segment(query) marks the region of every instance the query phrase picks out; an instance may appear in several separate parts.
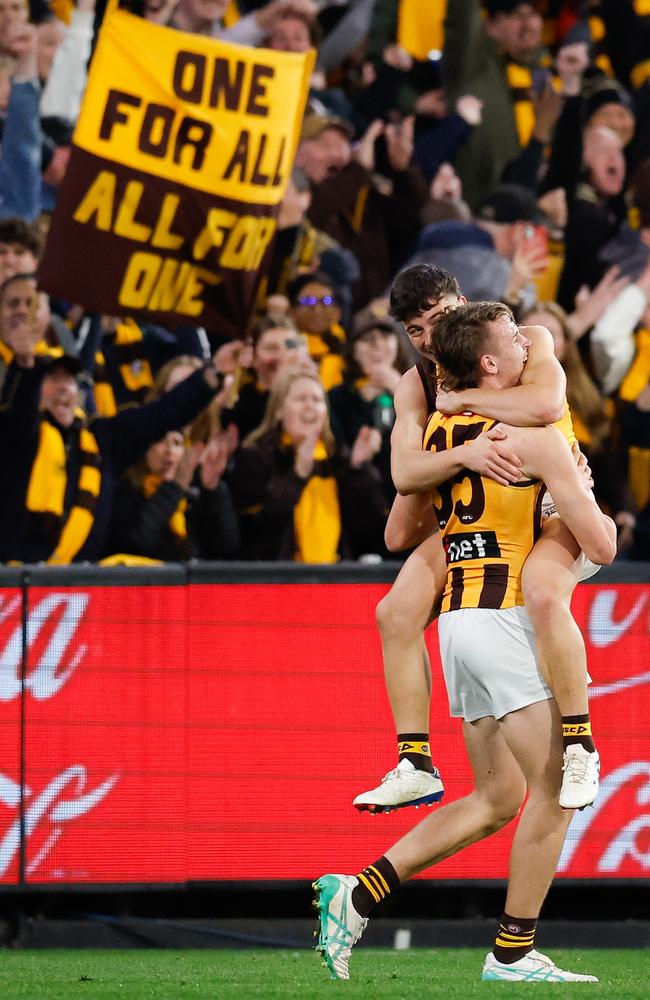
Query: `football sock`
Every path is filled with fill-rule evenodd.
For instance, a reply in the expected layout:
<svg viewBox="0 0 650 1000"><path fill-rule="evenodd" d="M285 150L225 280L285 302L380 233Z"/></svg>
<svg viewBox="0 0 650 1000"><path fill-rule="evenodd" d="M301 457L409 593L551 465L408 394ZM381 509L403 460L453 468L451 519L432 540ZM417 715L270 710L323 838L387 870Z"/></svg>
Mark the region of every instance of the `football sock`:
<svg viewBox="0 0 650 1000"><path fill-rule="evenodd" d="M429 737L429 733L406 733L397 735L399 760L408 759L416 769L433 773L433 769Z"/></svg>
<svg viewBox="0 0 650 1000"><path fill-rule="evenodd" d="M353 890L351 898L353 906L361 916L366 917L374 906L387 896L400 885L400 880L391 863L386 857L382 856L379 860L363 869L357 876L359 883Z"/></svg>
<svg viewBox="0 0 650 1000"><path fill-rule="evenodd" d="M534 942L537 920L530 918L521 918L513 917L504 912L501 918L493 951L495 958L503 964L510 964L522 958L534 948Z"/></svg>
<svg viewBox="0 0 650 1000"><path fill-rule="evenodd" d="M564 751L570 744L580 744L589 752L594 752L596 748L592 736L592 731L589 713L584 715L562 716L563 742Z"/></svg>

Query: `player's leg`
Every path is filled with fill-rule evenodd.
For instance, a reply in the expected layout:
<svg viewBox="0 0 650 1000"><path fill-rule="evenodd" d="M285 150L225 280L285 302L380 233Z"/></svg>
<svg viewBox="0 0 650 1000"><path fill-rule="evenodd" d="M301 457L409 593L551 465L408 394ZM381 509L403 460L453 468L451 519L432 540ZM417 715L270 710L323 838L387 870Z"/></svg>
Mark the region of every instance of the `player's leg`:
<svg viewBox="0 0 650 1000"><path fill-rule="evenodd" d="M400 883L502 828L516 816L524 800L526 788L522 772L506 742L495 719L487 717L471 723L463 722L463 735L475 782L474 789L468 795L437 810L426 817L386 852L386 856L397 873Z"/></svg>
<svg viewBox="0 0 650 1000"><path fill-rule="evenodd" d="M510 873L504 913L501 918L493 952L487 956L482 978L500 980L593 981L593 977L583 977L558 969L551 960L535 951L534 942L537 920L554 875L572 813L561 808L558 801L562 752L562 729L559 709L552 698L506 715L501 721L504 736L526 779L528 790L528 797L517 826L510 855Z"/></svg>
<svg viewBox="0 0 650 1000"><path fill-rule="evenodd" d="M348 965L351 948L363 933L372 907L412 875L436 863L501 828L517 814L525 796L525 785L521 771L494 718L483 718L476 722L463 724L464 736L475 779L475 788L470 794L430 814L386 852L384 856L355 876L333 875L323 876L314 883L319 920L319 948L332 978L349 978Z"/></svg>
<svg viewBox="0 0 650 1000"><path fill-rule="evenodd" d="M559 518L553 517L545 520L541 535L525 563L522 575L522 587L525 603L536 633L538 656L561 713L564 733L564 778L560 800L566 808L581 808L593 802L598 792L599 758L592 740L588 701L588 678L585 643L570 609L571 598L582 571L581 552L572 534Z"/></svg>
<svg viewBox="0 0 650 1000"><path fill-rule="evenodd" d="M429 725L431 678L429 660L424 638L424 630L430 621L433 607L437 604L443 589L446 575L446 563L439 531L421 544L406 560L388 594L379 602L376 615L381 638L386 687L396 727L399 759L397 767L387 775L378 787L355 797L354 804L357 809L384 812L410 805L431 804L442 797L443 789L439 774L432 764L429 737Z"/></svg>

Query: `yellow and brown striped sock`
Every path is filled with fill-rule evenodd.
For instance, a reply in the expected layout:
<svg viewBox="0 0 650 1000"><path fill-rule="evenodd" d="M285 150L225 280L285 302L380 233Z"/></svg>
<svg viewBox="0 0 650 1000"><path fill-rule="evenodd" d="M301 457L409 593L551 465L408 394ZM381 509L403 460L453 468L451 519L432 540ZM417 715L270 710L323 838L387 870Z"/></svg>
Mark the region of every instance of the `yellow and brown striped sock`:
<svg viewBox="0 0 650 1000"><path fill-rule="evenodd" d="M591 723L589 714L582 714L584 715L562 716L563 744L563 748L565 751L570 744L580 744L589 752L594 752L596 748L593 740Z"/></svg>
<svg viewBox="0 0 650 1000"><path fill-rule="evenodd" d="M428 772L433 774L433 769L429 737L429 733L403 733L397 735L399 762L406 758L413 764L416 769Z"/></svg>
<svg viewBox="0 0 650 1000"><path fill-rule="evenodd" d="M512 964L533 950L537 920L532 918L523 918L513 917L504 912L501 918L493 950L495 958L503 964Z"/></svg>
<svg viewBox="0 0 650 1000"><path fill-rule="evenodd" d="M400 880L391 863L386 857L382 856L379 860L363 869L357 876L359 883L352 891L352 904L360 915L364 917L368 915L373 907L384 899L400 885Z"/></svg>

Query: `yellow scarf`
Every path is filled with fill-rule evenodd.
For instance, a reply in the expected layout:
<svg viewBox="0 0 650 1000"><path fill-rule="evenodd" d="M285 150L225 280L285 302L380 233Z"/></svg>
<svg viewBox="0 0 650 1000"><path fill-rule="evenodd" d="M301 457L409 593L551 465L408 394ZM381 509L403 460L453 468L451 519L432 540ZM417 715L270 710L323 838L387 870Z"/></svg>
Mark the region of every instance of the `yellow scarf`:
<svg viewBox="0 0 650 1000"><path fill-rule="evenodd" d="M101 486L100 455L96 439L88 429L83 426L79 427L80 467L76 499L61 530L56 548L47 561L52 564L67 564L71 562L86 542L94 521L94 513ZM39 446L32 468L26 499L26 509L38 513L48 513L62 519L67 481L65 444L60 431L44 416L40 424Z"/></svg>
<svg viewBox="0 0 650 1000"><path fill-rule="evenodd" d="M118 364L118 369L124 386L135 402L142 402L147 391L153 384L153 376L149 362L144 356L143 332L133 319L128 318L116 326L113 342L115 358ZM110 379L110 375L104 353L98 351L96 355L95 390L95 398L98 414L103 417L113 416L117 411L117 404L114 389Z"/></svg>
<svg viewBox="0 0 650 1000"><path fill-rule="evenodd" d="M640 329L636 336L636 354L633 362L619 389L619 398L625 402L635 402L639 395L646 387L650 381L650 329Z"/></svg>
<svg viewBox="0 0 650 1000"><path fill-rule="evenodd" d="M59 347L52 347L43 339L36 344L35 350L35 354L39 356L59 357L65 352ZM11 365L14 355L13 349L2 340L0 340L0 360L7 366Z"/></svg>
<svg viewBox="0 0 650 1000"><path fill-rule="evenodd" d="M446 0L400 0L397 17L397 43L405 49L414 59L423 61L427 59L431 51L442 52L444 39L444 23L448 5Z"/></svg>
<svg viewBox="0 0 650 1000"><path fill-rule="evenodd" d="M333 323L325 335L301 331L306 338L309 353L313 360L319 364L319 372L320 380L326 392L343 381L343 376L345 365L342 353L346 338L345 330L337 323Z"/></svg>
<svg viewBox="0 0 650 1000"><path fill-rule="evenodd" d="M340 509L336 479L332 475L327 453L323 443L319 440L315 446L313 455L315 462L314 468L294 509L294 529L296 545L294 561L305 563L335 563L338 558L338 547L341 531ZM283 442L285 446L292 444L291 438L283 434Z"/></svg>
<svg viewBox="0 0 650 1000"><path fill-rule="evenodd" d="M169 528L178 538L187 539L187 527L186 520L187 500L182 498L168 521ZM147 474L144 478L141 485L141 489L145 497L150 498L158 489L162 481L160 477L152 474Z"/></svg>
<svg viewBox="0 0 650 1000"><path fill-rule="evenodd" d="M514 118L520 146L524 148L528 145L535 125L535 117L533 104L531 99L533 82L532 74L529 68L518 63L510 62L506 66L506 77L513 101Z"/></svg>

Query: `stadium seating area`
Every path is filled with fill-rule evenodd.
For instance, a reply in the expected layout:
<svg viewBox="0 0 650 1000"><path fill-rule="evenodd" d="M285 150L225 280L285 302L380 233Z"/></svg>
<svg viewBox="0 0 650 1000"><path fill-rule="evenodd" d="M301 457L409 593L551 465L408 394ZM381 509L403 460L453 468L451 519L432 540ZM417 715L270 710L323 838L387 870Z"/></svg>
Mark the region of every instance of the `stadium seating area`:
<svg viewBox="0 0 650 1000"><path fill-rule="evenodd" d="M635 0L427 0L126 0L132 14L183 31L286 52L317 51L294 167L279 211L277 232L260 277L255 316L235 340L216 328L90 313L83 303L50 297L38 287L37 275L104 13L104 0L0 0L0 441L3 487L0 503L0 563L287 559L315 563L391 555L384 546L383 527L395 493L388 465L394 394L402 373L414 363L414 349L387 307L391 280L407 264L426 261L455 273L467 298L508 302L519 322L547 325L564 369L576 435L593 471L597 500L618 524L620 560L650 560L650 61L650 11ZM85 248L49 243L48 251L73 264Z"/></svg>

